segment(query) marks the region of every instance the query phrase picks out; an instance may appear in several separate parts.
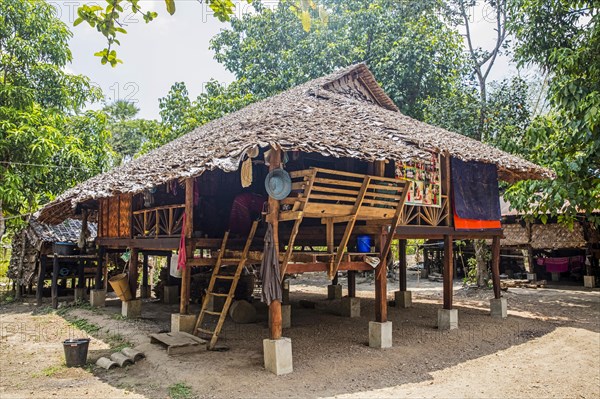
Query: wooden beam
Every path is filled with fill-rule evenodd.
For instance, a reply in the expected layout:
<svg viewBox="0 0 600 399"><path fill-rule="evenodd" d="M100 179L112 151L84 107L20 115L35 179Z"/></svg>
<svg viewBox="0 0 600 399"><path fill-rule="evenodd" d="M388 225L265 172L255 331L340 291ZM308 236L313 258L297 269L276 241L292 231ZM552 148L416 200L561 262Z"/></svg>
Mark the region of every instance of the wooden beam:
<svg viewBox="0 0 600 399"><path fill-rule="evenodd" d="M407 254L406 256L407 240L403 239L398 240L399 262L399 291L407 291Z"/></svg>
<svg viewBox="0 0 600 399"><path fill-rule="evenodd" d="M495 298L498 299L501 297L499 264L500 262L500 238L496 235L492 240L492 260L491 258L492 264L492 276L494 295Z"/></svg>
<svg viewBox="0 0 600 399"><path fill-rule="evenodd" d="M329 270L328 263L322 262L309 262L305 263L289 263L287 269L289 274L301 273L310 272L324 272ZM370 265L365 262L341 262L339 269L341 271L371 271L374 269Z"/></svg>
<svg viewBox="0 0 600 399"><path fill-rule="evenodd" d="M192 260L194 257L195 246L192 240L194 228L194 190L195 178L191 177L186 179L185 184L185 228L183 232L185 238L186 258L186 264L182 272L180 299L180 314L189 314L189 307L191 283L191 264L188 264L188 260Z"/></svg>
<svg viewBox="0 0 600 399"><path fill-rule="evenodd" d="M53 258L52 281L51 287L52 305L53 308L56 309L58 308L58 286L59 262L58 257L55 255Z"/></svg>
<svg viewBox="0 0 600 399"><path fill-rule="evenodd" d="M382 323L387 321L387 265L386 258L382 258L375 270L375 317L377 322ZM391 235L384 236L382 233L380 240L380 248L381 248L388 244L385 242L392 239Z"/></svg>
<svg viewBox="0 0 600 399"><path fill-rule="evenodd" d="M133 300L137 298L138 278L138 270L139 264L138 253L139 255L138 249L132 248L130 253L129 270L129 286Z"/></svg>
<svg viewBox="0 0 600 399"><path fill-rule="evenodd" d="M105 252L104 247L99 247L97 263L97 266L95 280L95 289L100 291L103 287L103 283L102 279L103 275L103 264Z"/></svg>
<svg viewBox="0 0 600 399"><path fill-rule="evenodd" d="M85 265L86 261L84 259L80 259L78 263L78 276L77 287L80 288L85 288Z"/></svg>
<svg viewBox="0 0 600 399"><path fill-rule="evenodd" d="M347 273L348 293L348 297L352 297L351 298L356 296L356 271L350 269Z"/></svg>
<svg viewBox="0 0 600 399"><path fill-rule="evenodd" d="M453 295L453 237L449 235L444 235L444 248L443 271L443 309L452 309Z"/></svg>
<svg viewBox="0 0 600 399"><path fill-rule="evenodd" d="M270 339L280 339L282 336L282 325L281 302L278 300L273 300L269 306L269 325ZM266 219L272 226L274 245L276 249L276 253L279 254L279 211L280 205L279 201L269 196L268 203L269 212ZM272 171L281 167L281 149L272 147L271 148L269 159L269 171ZM280 278L284 278L282 274Z"/></svg>
<svg viewBox="0 0 600 399"><path fill-rule="evenodd" d="M36 294L37 305L40 306L42 305L43 297L43 290L46 273L47 259L47 255L40 255L38 275Z"/></svg>
<svg viewBox="0 0 600 399"><path fill-rule="evenodd" d="M148 287L149 285L148 269L149 269L148 259L148 255L147 253L143 253L142 274L142 287ZM148 288L143 288L146 289Z"/></svg>
<svg viewBox="0 0 600 399"><path fill-rule="evenodd" d="M382 233L383 231L381 228L380 232L379 249L381 256L381 260L375 271L375 316L376 322L382 323L387 321L387 267L386 258L384 254L385 248L387 245L389 250L388 241L390 244L394 234L388 234L386 238ZM385 161L375 161L373 164L373 174L377 176L384 176L385 172ZM395 231L393 228L391 231Z"/></svg>

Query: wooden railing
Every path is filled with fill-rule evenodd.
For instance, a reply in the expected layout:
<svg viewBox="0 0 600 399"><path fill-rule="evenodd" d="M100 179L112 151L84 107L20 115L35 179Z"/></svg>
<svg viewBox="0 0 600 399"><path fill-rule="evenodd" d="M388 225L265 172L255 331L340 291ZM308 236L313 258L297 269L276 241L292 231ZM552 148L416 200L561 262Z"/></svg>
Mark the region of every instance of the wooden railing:
<svg viewBox="0 0 600 399"><path fill-rule="evenodd" d="M133 212L133 237L154 238L159 237L180 236L182 229L185 205L179 204L177 205L172 205L140 210Z"/></svg>

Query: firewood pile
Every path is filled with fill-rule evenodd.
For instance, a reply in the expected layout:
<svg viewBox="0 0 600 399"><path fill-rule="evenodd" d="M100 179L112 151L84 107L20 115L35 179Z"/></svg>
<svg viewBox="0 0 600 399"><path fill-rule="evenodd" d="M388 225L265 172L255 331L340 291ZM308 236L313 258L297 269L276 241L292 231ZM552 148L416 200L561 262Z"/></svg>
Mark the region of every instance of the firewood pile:
<svg viewBox="0 0 600 399"><path fill-rule="evenodd" d="M533 281L525 279L515 279L513 280L501 280L500 285L501 283L501 289L506 291L509 288L530 288L534 289L541 288L545 288L547 284L546 280Z"/></svg>

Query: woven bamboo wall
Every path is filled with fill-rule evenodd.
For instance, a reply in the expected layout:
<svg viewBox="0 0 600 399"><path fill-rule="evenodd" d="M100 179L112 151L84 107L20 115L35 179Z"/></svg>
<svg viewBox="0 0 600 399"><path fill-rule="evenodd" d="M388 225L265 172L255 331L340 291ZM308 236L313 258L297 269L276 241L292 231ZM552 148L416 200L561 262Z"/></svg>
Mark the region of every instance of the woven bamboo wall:
<svg viewBox="0 0 600 399"><path fill-rule="evenodd" d="M100 199L99 204L100 208L99 213L100 216L99 221L100 226L98 232L98 237L119 238L127 238L131 237L131 214L132 194L124 194L103 199Z"/></svg>

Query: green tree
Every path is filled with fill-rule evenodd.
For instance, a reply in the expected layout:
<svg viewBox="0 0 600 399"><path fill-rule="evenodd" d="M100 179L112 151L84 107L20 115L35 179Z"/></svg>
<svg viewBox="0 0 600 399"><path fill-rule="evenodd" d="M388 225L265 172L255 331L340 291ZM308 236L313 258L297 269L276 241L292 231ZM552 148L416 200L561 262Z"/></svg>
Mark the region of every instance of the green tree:
<svg viewBox="0 0 600 399"><path fill-rule="evenodd" d="M391 97L404 113L418 118L422 117L424 102L428 97L440 97L451 91L462 80L467 65L462 54L462 40L459 34L446 23L443 3L433 0L411 3L388 0L324 0L319 2L330 11L327 23L316 19L308 33L296 23L296 14L290 7L290 1L282 1L275 10L267 9L259 3L254 3L257 12L231 21L231 28L217 35L211 42L217 60L240 79L245 79L249 91L258 98L266 97L353 63L365 61Z"/></svg>
<svg viewBox="0 0 600 399"><path fill-rule="evenodd" d="M527 131L524 147L529 158L533 161L553 169L556 173L556 179L548 181L522 182L513 186L507 193L512 204L519 209L539 214L543 221L548 215L557 216L560 221L571 224L581 211L594 226L600 226L600 218L593 215L593 211L600 208L600 45L600 5L594 1L570 1L513 0L510 28L517 41L515 55L521 64L537 65L548 77L548 101L550 110L547 114L536 118Z"/></svg>
<svg viewBox="0 0 600 399"><path fill-rule="evenodd" d="M149 132L148 139L142 147L142 152L146 152L175 139L199 126L237 110L257 100L257 98L250 93L242 80L234 82L229 85L223 85L212 79L205 85L204 90L194 101L190 100L189 94L186 85L182 82L175 83L164 98L159 99L161 122L160 128Z"/></svg>
<svg viewBox="0 0 600 399"><path fill-rule="evenodd" d="M18 222L20 214L29 213L74 182L97 173L105 166L104 149L106 135L96 114L72 115L86 103L99 98L99 93L92 89L86 77L67 73L64 68L72 59L68 44L71 34L67 27L55 17L52 7L46 2L39 0L25 0L16 2L0 1L0 237L5 233L5 217L12 223ZM98 128L80 129L89 124Z"/></svg>
<svg viewBox="0 0 600 399"><path fill-rule="evenodd" d="M128 162L140 151L143 145L161 129L159 122L154 120L136 119L139 109L133 103L123 100L118 100L102 108L108 117L108 129L111 133L110 143L115 152L116 163Z"/></svg>

